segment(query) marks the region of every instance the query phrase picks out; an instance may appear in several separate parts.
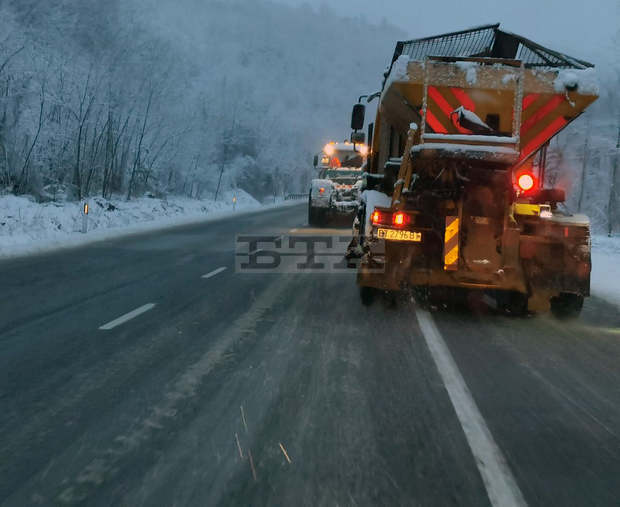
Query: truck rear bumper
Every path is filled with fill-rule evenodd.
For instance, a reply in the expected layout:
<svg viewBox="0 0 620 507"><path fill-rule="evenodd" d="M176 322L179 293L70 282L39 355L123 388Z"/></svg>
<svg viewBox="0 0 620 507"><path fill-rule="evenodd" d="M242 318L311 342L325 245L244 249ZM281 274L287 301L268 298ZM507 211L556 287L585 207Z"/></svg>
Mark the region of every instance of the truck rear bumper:
<svg viewBox="0 0 620 507"><path fill-rule="evenodd" d="M535 259L525 259L520 256L517 250L510 262L498 269L485 271L481 269L477 271L464 269L462 262L456 271L445 270L442 261L442 254L439 250L429 253L424 246L388 243L373 239L370 243L370 251L363 256L359 265L357 279L359 285L389 291L400 291L418 287L443 287L479 290L517 292L528 295L530 311L546 311L549 307L549 300L563 293L570 293L589 296L589 264L582 260L573 260L571 256L563 261L543 250L546 263L541 263Z"/></svg>
<svg viewBox="0 0 620 507"><path fill-rule="evenodd" d="M367 258L363 258L358 270L357 280L359 285L372 287L383 290L398 291L421 286L437 286L476 289L485 289L515 291L524 293L528 292L526 283L522 275L517 273L508 271L492 276L476 276L475 274L456 271L447 272L439 268L412 268L408 269L401 264L383 263L374 259L369 262Z"/></svg>

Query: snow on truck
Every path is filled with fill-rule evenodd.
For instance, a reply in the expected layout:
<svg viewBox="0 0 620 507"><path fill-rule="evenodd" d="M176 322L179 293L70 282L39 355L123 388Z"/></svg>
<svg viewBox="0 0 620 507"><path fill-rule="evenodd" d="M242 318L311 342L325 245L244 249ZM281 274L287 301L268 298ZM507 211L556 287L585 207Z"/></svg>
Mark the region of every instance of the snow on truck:
<svg viewBox="0 0 620 507"><path fill-rule="evenodd" d="M326 144L321 154L314 157L314 165L319 171L318 177L312 180L309 196L308 211L308 225L323 225L331 218L338 215L354 215L357 211L359 205L362 171L368 152L368 147L364 144L353 143L346 141L342 143L331 142Z"/></svg>
<svg viewBox="0 0 620 507"><path fill-rule="evenodd" d="M592 65L546 48L520 36L499 30L499 24L398 43L381 93L368 162L368 182L356 224L358 235L349 249L348 257L359 257L357 279L363 304L370 304L379 291L416 290L432 300L450 301L474 290L491 292L500 307L513 314L552 310L557 316L577 315L590 291L590 229L588 217L562 212L558 204L565 200L562 188L544 188L547 143L598 98ZM364 111L359 104L354 107L352 128L362 128Z"/></svg>

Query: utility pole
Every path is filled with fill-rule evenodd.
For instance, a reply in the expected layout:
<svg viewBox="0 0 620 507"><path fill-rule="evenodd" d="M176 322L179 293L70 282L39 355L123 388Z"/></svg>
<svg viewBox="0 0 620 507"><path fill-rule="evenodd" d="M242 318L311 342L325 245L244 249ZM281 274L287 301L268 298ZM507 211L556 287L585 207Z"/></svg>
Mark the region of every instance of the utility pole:
<svg viewBox="0 0 620 507"><path fill-rule="evenodd" d="M616 191L615 186L620 146L620 123L618 126L618 134L615 153L614 154L611 177L610 193L609 197L608 210L608 236L611 237L613 230L613 222L615 207L615 195Z"/></svg>

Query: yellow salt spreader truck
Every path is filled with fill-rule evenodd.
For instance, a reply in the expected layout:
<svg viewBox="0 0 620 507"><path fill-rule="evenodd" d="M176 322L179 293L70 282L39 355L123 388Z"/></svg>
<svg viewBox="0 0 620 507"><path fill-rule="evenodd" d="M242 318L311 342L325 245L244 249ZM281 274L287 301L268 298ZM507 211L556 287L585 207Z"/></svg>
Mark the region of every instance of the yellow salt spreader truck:
<svg viewBox="0 0 620 507"><path fill-rule="evenodd" d="M357 279L363 304L370 305L377 293L412 290L436 302L457 300L473 291L484 291L506 312L514 314L550 311L561 317L577 315L590 291L591 251L589 218L562 211L558 205L566 199L564 189L544 188L546 147L551 140L598 98L592 64L545 48L523 37L499 30L499 24L397 43L391 66L385 77L370 145L367 180L348 258L357 257ZM352 127L362 128L365 108L357 104L353 110Z"/></svg>

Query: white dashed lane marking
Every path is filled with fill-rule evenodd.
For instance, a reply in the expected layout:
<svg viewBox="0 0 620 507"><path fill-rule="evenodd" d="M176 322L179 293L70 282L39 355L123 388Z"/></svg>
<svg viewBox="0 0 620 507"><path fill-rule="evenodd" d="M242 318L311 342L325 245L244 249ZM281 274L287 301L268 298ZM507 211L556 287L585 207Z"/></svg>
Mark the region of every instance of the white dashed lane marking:
<svg viewBox="0 0 620 507"><path fill-rule="evenodd" d="M221 267L204 275L200 278L207 279L211 278L221 273L227 269L226 267Z"/></svg>
<svg viewBox="0 0 620 507"><path fill-rule="evenodd" d="M154 308L157 305L150 303L142 306L112 321L99 327L100 330L110 330L123 324L128 321L133 319L142 314Z"/></svg>
<svg viewBox="0 0 620 507"><path fill-rule="evenodd" d="M447 391L465 435L484 483L491 504L495 507L504 507L523 506L527 505L521 492L500 449L497 445L470 392L457 366L430 313L417 307L416 315L421 330Z"/></svg>

